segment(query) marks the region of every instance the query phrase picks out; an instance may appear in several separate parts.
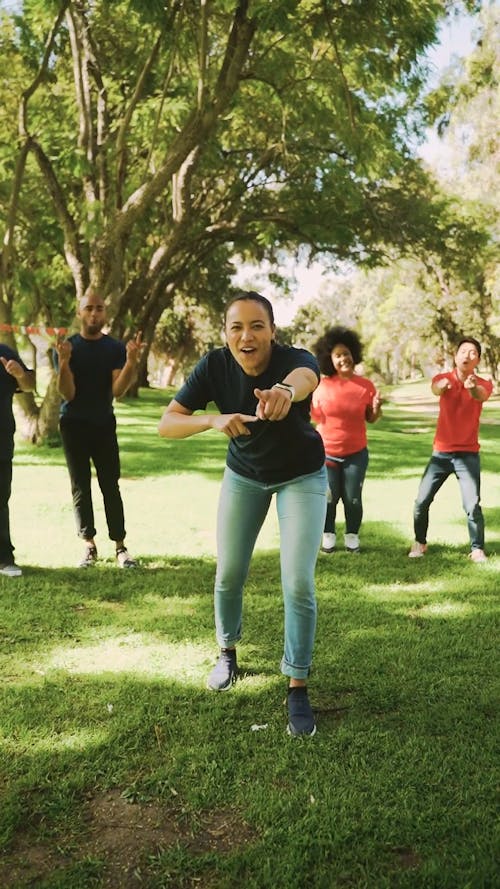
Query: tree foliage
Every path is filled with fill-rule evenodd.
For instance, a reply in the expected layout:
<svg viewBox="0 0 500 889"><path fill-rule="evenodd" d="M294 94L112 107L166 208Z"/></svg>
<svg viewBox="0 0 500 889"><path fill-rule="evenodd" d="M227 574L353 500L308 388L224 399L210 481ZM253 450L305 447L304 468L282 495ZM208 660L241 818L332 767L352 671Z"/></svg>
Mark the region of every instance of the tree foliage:
<svg viewBox="0 0 500 889"><path fill-rule="evenodd" d="M487 4L482 8L476 45L470 56L444 74L443 82L426 99L429 121L434 121L442 135L444 161L426 175L419 167L412 170L413 180L390 184L397 190L392 202L378 202L377 213L393 213L399 236L385 243L386 255L383 267L331 282L314 302L300 311L287 337L301 337L309 347L325 326L338 321L358 327L367 346L368 365L389 383L416 373L431 374L437 365L449 364L456 342L464 333L478 337L484 345L483 361L493 376L497 378L500 359L500 289L498 188L500 148L499 99L500 43L499 5Z"/></svg>
<svg viewBox="0 0 500 889"><path fill-rule="evenodd" d="M406 0L301 0L174 0L146 3L129 0L24 0L21 13L2 23L2 65L9 87L5 119L9 142L2 147L2 161L10 175L2 212L5 233L0 280L0 313L9 321L21 290L29 290L31 311L43 318L57 314L59 324L70 323L75 301L90 285L105 295L114 332L121 335L140 327L150 347L160 317L182 296L207 306L229 289L231 258L274 261L282 251L303 250L335 260L377 263L387 255L388 245L404 247L416 236L412 220L418 201L423 222L425 202L418 194L427 181L407 146L420 122L416 111L427 71L421 59L450 3Z"/></svg>

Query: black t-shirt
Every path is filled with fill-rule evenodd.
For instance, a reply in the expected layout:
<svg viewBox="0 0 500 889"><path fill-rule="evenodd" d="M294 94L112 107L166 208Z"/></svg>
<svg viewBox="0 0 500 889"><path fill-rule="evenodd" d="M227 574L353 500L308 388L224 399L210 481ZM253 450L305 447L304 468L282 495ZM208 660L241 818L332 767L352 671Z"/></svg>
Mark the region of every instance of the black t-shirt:
<svg viewBox="0 0 500 889"><path fill-rule="evenodd" d="M301 402L293 403L287 417L281 421L258 421L248 424L250 436L239 436L230 440L227 455L227 465L238 474L265 483L278 483L319 470L324 462L324 447L320 436L310 422L310 396ZM257 400L253 389L268 389L299 367L308 367L319 377L319 369L316 359L305 350L275 344L272 349L271 361L265 371L257 377L247 375L233 357L227 347L213 350L201 359L175 397L180 404L192 411L205 409L210 400L215 403L221 414L239 413L255 415Z"/></svg>
<svg viewBox="0 0 500 889"><path fill-rule="evenodd" d="M13 396L16 391L20 391L16 379L6 371L2 363L0 361L0 426L1 452L4 455L6 445L11 441L15 431L15 422L12 407ZM18 362L25 372L28 370L18 354L8 346L0 343L0 356L8 360L14 360ZM11 443L7 449L11 452Z"/></svg>
<svg viewBox="0 0 500 889"><path fill-rule="evenodd" d="M113 394L112 389L113 371L122 368L126 362L126 349L123 343L107 335L95 340L86 339L78 333L68 338L73 348L69 364L75 380L76 393L73 401L62 401L60 412L62 418L84 420L98 425L106 423L113 415ZM57 352L54 359L57 368Z"/></svg>

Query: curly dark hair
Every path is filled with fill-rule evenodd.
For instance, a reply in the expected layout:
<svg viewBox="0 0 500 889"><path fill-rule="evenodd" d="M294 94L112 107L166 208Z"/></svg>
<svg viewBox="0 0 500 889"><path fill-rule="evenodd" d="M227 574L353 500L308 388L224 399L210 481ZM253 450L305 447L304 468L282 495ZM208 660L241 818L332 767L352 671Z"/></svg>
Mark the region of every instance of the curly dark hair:
<svg viewBox="0 0 500 889"><path fill-rule="evenodd" d="M323 336L314 344L313 349L318 360L321 373L327 376L337 375L331 359L331 353L336 345L341 344L347 347L351 353L355 365L361 362L362 358L362 345L356 332L345 327L341 326L336 326L327 330Z"/></svg>

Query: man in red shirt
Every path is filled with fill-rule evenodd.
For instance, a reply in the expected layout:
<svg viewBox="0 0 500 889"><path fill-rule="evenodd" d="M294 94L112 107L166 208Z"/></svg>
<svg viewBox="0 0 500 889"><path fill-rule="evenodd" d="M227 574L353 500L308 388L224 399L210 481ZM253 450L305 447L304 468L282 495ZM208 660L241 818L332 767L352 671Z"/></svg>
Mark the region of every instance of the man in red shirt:
<svg viewBox="0 0 500 889"><path fill-rule="evenodd" d="M481 344L473 337L465 337L458 343L454 371L438 374L432 378L431 391L440 398L439 413L431 458L422 477L414 507L414 524L415 540L409 553L410 558L421 558L427 550L427 534L429 519L429 508L436 494L450 474L455 473L460 485L463 507L466 514L471 547L470 558L475 562L484 562L487 558L484 551L484 520L480 502L480 466L478 433L482 404L491 396L492 382L476 375L475 371L480 361Z"/></svg>

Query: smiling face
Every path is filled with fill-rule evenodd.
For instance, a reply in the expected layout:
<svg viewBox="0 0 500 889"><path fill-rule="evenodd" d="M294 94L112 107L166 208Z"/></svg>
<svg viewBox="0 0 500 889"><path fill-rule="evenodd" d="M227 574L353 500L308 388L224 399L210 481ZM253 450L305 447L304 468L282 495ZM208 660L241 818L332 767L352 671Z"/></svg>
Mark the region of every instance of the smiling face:
<svg viewBox="0 0 500 889"><path fill-rule="evenodd" d="M455 356L455 363L459 375L461 379L464 379L471 374L473 374L480 361L479 353L475 345L470 342L464 342L459 347Z"/></svg>
<svg viewBox="0 0 500 889"><path fill-rule="evenodd" d="M275 328L264 305L254 300L238 300L230 305L226 316L225 331L226 341L231 353L244 372L250 376L257 376L265 370L270 362Z"/></svg>
<svg viewBox="0 0 500 889"><path fill-rule="evenodd" d="M334 346L331 352L331 358L334 369L338 376L346 378L352 376L354 372L354 363L351 351L343 344L339 343Z"/></svg>
<svg viewBox="0 0 500 889"><path fill-rule="evenodd" d="M81 323L81 334L84 338L91 339L96 339L100 337L102 329L106 321L106 309L102 298L95 294L90 294L80 300L78 313Z"/></svg>

